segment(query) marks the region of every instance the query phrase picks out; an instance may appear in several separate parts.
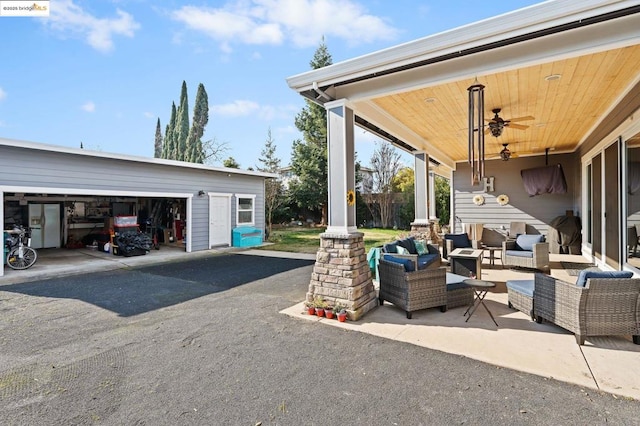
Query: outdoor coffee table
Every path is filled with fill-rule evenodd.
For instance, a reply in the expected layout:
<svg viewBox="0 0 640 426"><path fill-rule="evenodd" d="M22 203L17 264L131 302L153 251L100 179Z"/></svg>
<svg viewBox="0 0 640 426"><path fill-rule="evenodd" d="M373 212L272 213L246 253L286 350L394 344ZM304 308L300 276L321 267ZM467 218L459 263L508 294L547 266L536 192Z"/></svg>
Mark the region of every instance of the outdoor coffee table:
<svg viewBox="0 0 640 426"><path fill-rule="evenodd" d="M489 289L496 287L495 283L487 281L476 279L467 279L462 282L466 285L473 288L475 296L473 302L467 309L463 315L468 315L465 321L466 323L481 303L489 314L495 325L498 326L493 315L484 302L484 299Z"/></svg>

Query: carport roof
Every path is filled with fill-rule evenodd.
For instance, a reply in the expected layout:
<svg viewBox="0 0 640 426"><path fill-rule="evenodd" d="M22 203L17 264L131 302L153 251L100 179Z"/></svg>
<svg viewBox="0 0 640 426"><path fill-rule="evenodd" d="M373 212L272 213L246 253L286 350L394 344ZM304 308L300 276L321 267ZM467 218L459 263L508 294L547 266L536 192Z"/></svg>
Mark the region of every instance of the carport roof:
<svg viewBox="0 0 640 426"><path fill-rule="evenodd" d="M409 151L425 151L438 162L454 170L456 162L466 161L468 154L468 87L477 81L485 86L485 119L493 118L492 108L501 108L500 116L505 119L531 117L518 123L527 129L507 128L499 138L488 136L485 141L487 158L497 157L504 143L521 154L541 155L547 148L556 152L574 152L626 95L640 91L640 5L637 0L585 0L579 1L549 1L291 77L287 79L289 86L311 101L321 104L333 99L346 99L356 115L356 123Z"/></svg>
<svg viewBox="0 0 640 426"><path fill-rule="evenodd" d="M215 167L202 164L172 160L137 156L133 156L74 148L24 141L0 138L0 146L14 147L35 150L77 155L100 158L152 164L212 171L230 174L260 177L267 178L277 178L278 174L264 172L221 167Z"/></svg>

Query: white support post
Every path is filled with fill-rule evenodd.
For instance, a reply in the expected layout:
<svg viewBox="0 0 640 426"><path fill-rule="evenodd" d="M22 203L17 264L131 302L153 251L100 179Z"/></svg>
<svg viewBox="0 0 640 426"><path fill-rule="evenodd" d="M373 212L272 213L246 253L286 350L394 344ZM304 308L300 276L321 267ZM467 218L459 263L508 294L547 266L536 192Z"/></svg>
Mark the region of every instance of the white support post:
<svg viewBox="0 0 640 426"><path fill-rule="evenodd" d="M429 173L428 168L429 158L428 154L422 152L414 154L415 168L414 178L415 180L415 219L412 225L421 225L425 226L429 224L429 214L430 208L429 204L430 198L429 190L431 187L429 180Z"/></svg>
<svg viewBox="0 0 640 426"><path fill-rule="evenodd" d="M355 155L354 132L354 117L353 110L349 108L345 99L326 103L328 128L328 224L327 233L336 234L349 234L357 232L355 209L355 203L349 206L346 195L352 191L355 197Z"/></svg>

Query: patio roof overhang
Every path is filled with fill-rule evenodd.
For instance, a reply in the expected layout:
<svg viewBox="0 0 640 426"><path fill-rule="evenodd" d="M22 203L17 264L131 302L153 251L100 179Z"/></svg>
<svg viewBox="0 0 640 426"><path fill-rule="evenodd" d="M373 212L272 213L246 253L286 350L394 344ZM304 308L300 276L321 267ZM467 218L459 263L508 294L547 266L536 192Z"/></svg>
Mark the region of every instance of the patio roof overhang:
<svg viewBox="0 0 640 426"><path fill-rule="evenodd" d="M486 136L486 158L496 158L505 143L520 155L541 155L548 149L557 152L573 152L583 143L626 96L635 91L640 92L640 6L637 1L587 1L550 1L299 75L287 79L289 86L308 99L320 104L332 99L347 99L356 116L356 123L408 151L426 151L433 160L446 168L455 169L456 163L467 160L468 87L477 80L485 86L485 119L493 118L492 108L501 108L500 116L505 119L530 116L534 119L520 122L526 129L506 128L499 137ZM614 127L621 123L606 123Z"/></svg>

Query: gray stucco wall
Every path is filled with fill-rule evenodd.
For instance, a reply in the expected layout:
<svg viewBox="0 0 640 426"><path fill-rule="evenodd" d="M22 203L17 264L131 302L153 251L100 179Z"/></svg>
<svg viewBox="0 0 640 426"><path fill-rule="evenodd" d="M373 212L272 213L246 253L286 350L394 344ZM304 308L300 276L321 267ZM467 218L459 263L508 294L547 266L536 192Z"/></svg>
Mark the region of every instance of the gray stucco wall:
<svg viewBox="0 0 640 426"><path fill-rule="evenodd" d="M567 194L541 194L531 198L525 190L520 172L524 169L545 166L545 156L513 158L508 161L496 160L486 161L486 176L494 176L494 192L486 193L483 185L471 186L470 168L468 163L458 163L453 178L452 186L455 200L452 221L456 214L463 223L483 223L485 228L504 234L503 226L507 231L511 221L522 221L527 223L527 232L547 235L550 222L556 217L564 215L567 210L573 210L575 216L580 216L578 198L580 189L579 160L576 154L548 155L548 165L561 163L567 183ZM509 203L501 207L496 200L501 193L509 196ZM479 206L474 204L473 199L477 193L485 197L485 204ZM491 236L492 232L486 232Z"/></svg>
<svg viewBox="0 0 640 426"><path fill-rule="evenodd" d="M209 200L207 196L201 197L197 195L199 191L238 194L255 194L255 226L260 229L265 229L264 212L264 177L229 173L222 171L195 169L169 165L145 163L144 161L103 158L19 147L0 145L0 186L24 186L62 188L87 190L86 195L93 195L92 190L112 191L121 191L189 193L193 194L191 232L192 230L192 251L208 249L209 235ZM235 210L236 196L232 197L231 228L235 227L236 214Z"/></svg>

